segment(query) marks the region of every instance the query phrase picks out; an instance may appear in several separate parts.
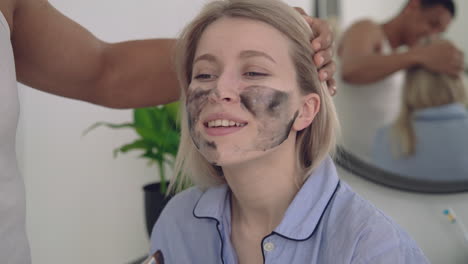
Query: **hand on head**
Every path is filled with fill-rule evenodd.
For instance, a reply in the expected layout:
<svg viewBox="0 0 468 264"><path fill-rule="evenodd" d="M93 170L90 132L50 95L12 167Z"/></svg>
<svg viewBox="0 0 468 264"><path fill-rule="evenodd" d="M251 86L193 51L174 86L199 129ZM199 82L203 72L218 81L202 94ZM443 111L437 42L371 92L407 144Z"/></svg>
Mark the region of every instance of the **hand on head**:
<svg viewBox="0 0 468 264"><path fill-rule="evenodd" d="M301 8L295 6L295 10L299 12L304 18L313 31L317 34L317 37L312 40L311 41L312 48L315 53L313 57L313 60L319 70L319 77L321 81L326 81L330 94L333 95L336 93L336 82L334 76L336 69L336 65L332 59L333 55L334 37L333 31L329 24L324 20L308 16L306 12Z"/></svg>
<svg viewBox="0 0 468 264"><path fill-rule="evenodd" d="M464 65L464 55L462 51L457 48L454 44L447 40L436 39L425 45L419 45L412 48L416 51L420 65L429 70L434 72L451 75L452 76L458 76L463 71Z"/></svg>

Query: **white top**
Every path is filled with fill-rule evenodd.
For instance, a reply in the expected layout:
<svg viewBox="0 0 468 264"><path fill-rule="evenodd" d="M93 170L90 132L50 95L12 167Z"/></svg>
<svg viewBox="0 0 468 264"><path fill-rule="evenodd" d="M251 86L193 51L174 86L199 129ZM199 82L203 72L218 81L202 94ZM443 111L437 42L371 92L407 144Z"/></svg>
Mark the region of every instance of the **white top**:
<svg viewBox="0 0 468 264"><path fill-rule="evenodd" d="M10 39L10 30L7 21L0 11L0 112L1 116L0 121L0 262L11 264L24 264L31 263L30 252L25 229L25 192L23 180L19 175L17 166L15 145L17 124L19 115L19 106L18 93L13 52Z"/></svg>
<svg viewBox="0 0 468 264"><path fill-rule="evenodd" d="M364 160L369 162L373 139L377 129L389 124L396 118L400 110L401 100L401 91L404 80L404 72L400 71L388 76L380 81L370 84L364 85L355 85L347 83L342 80L340 71L338 71L338 92L334 99L340 121L342 128L342 140L341 144L346 150L351 152ZM382 54L386 55L392 53L392 49L387 39L382 42Z"/></svg>

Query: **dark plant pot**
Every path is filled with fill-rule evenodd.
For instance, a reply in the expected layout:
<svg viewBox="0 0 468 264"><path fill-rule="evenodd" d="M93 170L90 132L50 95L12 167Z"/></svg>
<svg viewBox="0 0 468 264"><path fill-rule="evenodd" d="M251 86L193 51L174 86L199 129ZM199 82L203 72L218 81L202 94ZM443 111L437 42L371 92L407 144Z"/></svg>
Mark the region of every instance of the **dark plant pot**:
<svg viewBox="0 0 468 264"><path fill-rule="evenodd" d="M160 183L153 183L143 186L144 193L145 207L146 225L148 236L150 236L152 229L164 207L172 197L172 195L166 196L160 193Z"/></svg>

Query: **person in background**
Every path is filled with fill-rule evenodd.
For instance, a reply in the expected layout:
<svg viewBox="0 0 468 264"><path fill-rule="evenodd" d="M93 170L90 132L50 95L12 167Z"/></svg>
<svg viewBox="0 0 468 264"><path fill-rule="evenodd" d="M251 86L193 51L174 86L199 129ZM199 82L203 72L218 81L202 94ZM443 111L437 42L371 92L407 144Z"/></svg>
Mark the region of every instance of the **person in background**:
<svg viewBox="0 0 468 264"><path fill-rule="evenodd" d="M319 80L311 59L309 41L314 35L301 16L279 0L222 0L208 3L197 17L189 24L180 37L176 54L177 73L182 87L181 145L178 152L175 175L180 176L173 190L179 190L188 183L195 183L194 187L184 190L171 199L153 228L150 255L154 255L168 263L202 263L206 264L233 263L393 263L428 263L422 252L408 234L380 211L352 191L348 185L340 180L331 157L339 128L333 101L325 86Z"/></svg>
<svg viewBox="0 0 468 264"><path fill-rule="evenodd" d="M17 84L19 82L42 91L61 96L113 108L136 108L167 103L179 99L179 91L171 57L175 39L155 39L110 43L103 42L85 29L59 12L45 0L2 0L0 4L0 112L2 116L0 120L0 262L11 264L26 264L31 262L29 248L25 228L25 193L23 181L18 172L15 150L15 140L19 111ZM335 66L331 60L332 35L326 23L320 20L308 17L309 25L320 34L311 41L315 51L314 60L321 69L320 78L329 82L331 93L335 91L333 78Z"/></svg>
<svg viewBox="0 0 468 264"><path fill-rule="evenodd" d="M366 160L370 160L372 141L377 129L394 121L400 109L399 105L405 70L411 67L418 66L432 71L455 76L463 70L463 53L450 42L434 42L428 45L420 45L421 40L434 36L446 31L456 14L456 8L453 0L408 0L406 4L398 14L386 23L380 24L370 20L361 20L350 26L343 34L338 49L338 79L340 90L340 94L336 96L335 101L343 128L343 144L344 148ZM397 50L403 47L405 51Z"/></svg>
<svg viewBox="0 0 468 264"><path fill-rule="evenodd" d="M390 172L416 179L440 181L455 180L468 180L468 119L466 89L460 77L429 71L421 67L414 67L407 71L405 84L403 89L402 104L401 110L397 119L394 123L378 130L375 137L373 146L372 157L375 165Z"/></svg>

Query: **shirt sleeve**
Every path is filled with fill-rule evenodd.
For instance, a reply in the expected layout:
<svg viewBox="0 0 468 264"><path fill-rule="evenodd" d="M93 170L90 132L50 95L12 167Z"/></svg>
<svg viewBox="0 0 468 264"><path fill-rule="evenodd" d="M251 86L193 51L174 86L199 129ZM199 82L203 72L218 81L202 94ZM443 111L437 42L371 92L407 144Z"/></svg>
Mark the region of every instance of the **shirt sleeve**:
<svg viewBox="0 0 468 264"><path fill-rule="evenodd" d="M358 261L353 261L353 264L425 264L429 262L422 252L418 249L409 248L403 249L405 248L396 247L385 251L377 255L369 256L356 260Z"/></svg>
<svg viewBox="0 0 468 264"><path fill-rule="evenodd" d="M193 187L182 192L176 195L170 200L161 213L153 228L150 240L151 242L149 255L152 255L158 251L164 257L165 263L185 263L180 261L181 255L179 251L184 244L185 238L184 234L187 230L184 228L190 228L191 224L186 221L192 217L192 213L195 203L200 197L201 193L197 188Z"/></svg>
<svg viewBox="0 0 468 264"><path fill-rule="evenodd" d="M351 262L353 264L425 264L429 262L422 251L405 231L401 230L397 227L381 223L373 226L357 243L354 256Z"/></svg>
<svg viewBox="0 0 468 264"><path fill-rule="evenodd" d="M172 229L169 222L166 220L171 217L167 217L167 210L163 210L159 218L153 228L150 239L151 243L149 255L154 255L158 250L165 260L166 263L172 263L170 259L169 259L171 255L169 251L170 251L169 243L172 243L170 239L169 235L167 231Z"/></svg>

